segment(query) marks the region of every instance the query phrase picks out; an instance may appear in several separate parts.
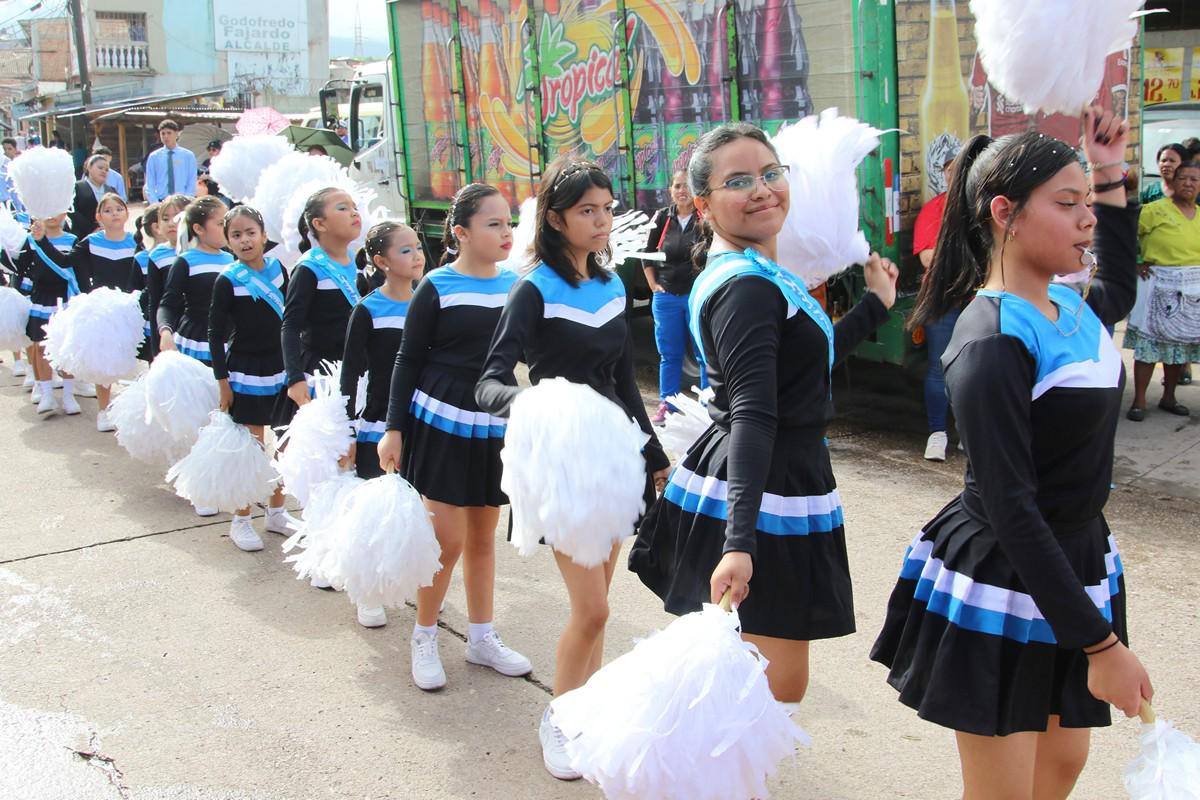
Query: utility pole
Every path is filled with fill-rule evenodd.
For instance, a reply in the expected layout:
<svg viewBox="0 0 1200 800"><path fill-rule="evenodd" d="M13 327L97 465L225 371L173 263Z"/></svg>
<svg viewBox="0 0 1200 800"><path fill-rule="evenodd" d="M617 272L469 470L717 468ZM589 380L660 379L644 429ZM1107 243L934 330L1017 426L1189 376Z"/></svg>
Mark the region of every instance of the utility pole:
<svg viewBox="0 0 1200 800"><path fill-rule="evenodd" d="M355 8L354 35L354 56L356 60L363 60L364 56L364 41L361 18L361 10L360 3L356 1Z"/></svg>
<svg viewBox="0 0 1200 800"><path fill-rule="evenodd" d="M88 56L85 35L85 22L81 7L81 0L69 0L69 12L72 18L80 85L82 105L86 108L92 104L90 73L88 65Z"/></svg>

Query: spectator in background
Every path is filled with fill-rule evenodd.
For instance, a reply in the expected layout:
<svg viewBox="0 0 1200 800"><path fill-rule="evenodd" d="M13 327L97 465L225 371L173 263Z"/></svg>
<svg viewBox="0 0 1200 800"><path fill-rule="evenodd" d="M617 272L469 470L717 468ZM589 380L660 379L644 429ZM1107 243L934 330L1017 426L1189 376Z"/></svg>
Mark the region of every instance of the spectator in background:
<svg viewBox="0 0 1200 800"><path fill-rule="evenodd" d="M336 134L345 144L349 146L350 142L347 125L343 120L337 120Z"/></svg>
<svg viewBox="0 0 1200 800"><path fill-rule="evenodd" d="M126 183L124 177L112 165L112 153L111 149L105 146L98 146L93 149L93 155L101 155L105 156L109 164L109 169L107 182L123 200L128 201L126 190Z"/></svg>
<svg viewBox="0 0 1200 800"><path fill-rule="evenodd" d="M1189 137L1180 144L1187 150L1188 155L1184 162L1192 162L1200 159L1200 138L1194 137Z"/></svg>
<svg viewBox="0 0 1200 800"><path fill-rule="evenodd" d="M307 154L311 156L329 156L326 148L318 144L308 146L307 150Z"/></svg>
<svg viewBox="0 0 1200 800"><path fill-rule="evenodd" d="M211 168L211 162L221 151L223 143L218 139L214 139L209 142L206 147L207 158L201 163L201 172L205 173L209 173Z"/></svg>
<svg viewBox="0 0 1200 800"><path fill-rule="evenodd" d="M84 177L76 183L73 209L70 214L71 232L79 239L83 239L98 228L98 222L96 216L100 198L115 189L108 183L109 163L107 157L100 155L93 155L86 160L84 168Z"/></svg>
<svg viewBox="0 0 1200 800"><path fill-rule="evenodd" d="M159 136L163 146L149 154L146 161L145 184L145 193L147 202L160 202L169 195L180 193L190 196L195 196L198 170L195 157L190 150L178 146L178 138L182 127L173 120L167 119L160 123L158 127Z"/></svg>
<svg viewBox="0 0 1200 800"><path fill-rule="evenodd" d="M10 163L19 153L16 140L10 137L2 139L2 147L3 153L0 157L0 204L16 204L17 200L11 181L8 175L8 168Z"/></svg>
<svg viewBox="0 0 1200 800"><path fill-rule="evenodd" d="M219 186L208 174L202 174L197 178L196 197L211 196L215 197L220 200L227 208L232 206L231 200L220 193Z"/></svg>
<svg viewBox="0 0 1200 800"><path fill-rule="evenodd" d="M1188 162L1176 168L1171 183L1171 195L1141 208L1138 225L1140 257L1139 273L1144 283L1139 285L1139 301L1130 316L1123 344L1134 351L1134 397L1126 418L1137 423L1143 420L1146 408L1146 392L1156 365L1161 362L1164 369L1164 390L1158 405L1159 409L1178 416L1190 416L1190 410L1176 400L1175 390L1185 366L1200 359L1200 317L1188 309L1186 300L1180 305L1179 296L1190 294L1189 287L1200 285L1200 212L1197 208L1197 197L1200 192L1200 162Z"/></svg>
<svg viewBox="0 0 1200 800"><path fill-rule="evenodd" d="M1156 155L1156 161L1160 177L1159 181L1153 182L1146 180L1139 197L1142 205L1146 205L1164 197L1169 197L1170 184L1176 168L1181 164L1189 160L1187 150L1182 144L1172 143L1160 147Z"/></svg>
<svg viewBox="0 0 1200 800"><path fill-rule="evenodd" d="M961 310L953 310L939 319L925 323L924 327L928 364L924 385L924 394L929 434L924 455L925 460L945 461L948 442L947 425L948 402L941 360L953 332ZM924 273L931 266L948 195L944 192L930 199L919 212L914 228L913 251L920 261ZM954 160L958 154L957 148L947 153L943 166L944 183L948 188L954 173Z"/></svg>

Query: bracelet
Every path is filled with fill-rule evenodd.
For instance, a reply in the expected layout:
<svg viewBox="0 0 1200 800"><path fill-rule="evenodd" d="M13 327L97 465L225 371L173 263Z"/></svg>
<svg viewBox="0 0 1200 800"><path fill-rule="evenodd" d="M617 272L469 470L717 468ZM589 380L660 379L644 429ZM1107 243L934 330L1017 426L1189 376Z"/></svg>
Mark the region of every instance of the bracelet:
<svg viewBox="0 0 1200 800"><path fill-rule="evenodd" d="M1120 166L1122 168L1122 172L1126 172L1126 162L1120 161L1102 164L1098 164L1094 162L1088 162L1087 165L1090 171L1094 172L1108 168Z"/></svg>
<svg viewBox="0 0 1200 800"><path fill-rule="evenodd" d="M1126 177L1122 176L1119 180L1100 184L1093 185L1093 194L1102 194L1125 186L1127 181Z"/></svg>
<svg viewBox="0 0 1200 800"><path fill-rule="evenodd" d="M1083 651L1086 656L1091 656L1099 654L1113 648L1121 643L1119 637L1110 643L1098 649L1090 651L1085 650Z"/></svg>

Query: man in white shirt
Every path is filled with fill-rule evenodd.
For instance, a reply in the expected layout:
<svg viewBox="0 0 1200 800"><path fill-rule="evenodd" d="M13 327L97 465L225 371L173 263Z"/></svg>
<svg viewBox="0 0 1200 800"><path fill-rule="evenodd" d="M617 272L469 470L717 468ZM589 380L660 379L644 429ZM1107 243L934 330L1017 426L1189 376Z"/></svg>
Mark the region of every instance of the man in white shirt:
<svg viewBox="0 0 1200 800"><path fill-rule="evenodd" d="M173 194L181 193L193 197L196 191L197 167L196 158L190 150L177 146L180 129L179 124L168 118L159 124L158 129L162 147L150 153L146 162L144 191L147 202L159 202Z"/></svg>

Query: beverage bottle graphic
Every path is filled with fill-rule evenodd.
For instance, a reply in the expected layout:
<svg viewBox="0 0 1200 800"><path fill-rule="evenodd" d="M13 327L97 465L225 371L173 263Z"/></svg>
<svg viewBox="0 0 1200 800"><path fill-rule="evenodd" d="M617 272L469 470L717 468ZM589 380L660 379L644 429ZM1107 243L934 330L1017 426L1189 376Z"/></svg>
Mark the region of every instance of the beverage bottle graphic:
<svg viewBox="0 0 1200 800"><path fill-rule="evenodd" d="M794 62L794 75L796 76L793 88L794 98L794 106L789 115L792 118L800 118L812 114L814 110L808 84L811 66L803 30L803 22L794 3L786 4L788 22L791 39L790 55Z"/></svg>
<svg viewBox="0 0 1200 800"><path fill-rule="evenodd" d="M923 203L945 190L941 167L947 154L956 150L969 135L970 98L963 78L957 24L955 0L930 0L930 22L927 69L919 106L919 136L922 172L922 198Z"/></svg>
<svg viewBox="0 0 1200 800"><path fill-rule="evenodd" d="M450 132L449 75L443 53L446 49L441 9L428 0L421 5L424 17L422 86L424 102L423 108L430 165L430 188L434 198L447 199L454 193L455 177L453 173Z"/></svg>
<svg viewBox="0 0 1200 800"><path fill-rule="evenodd" d="M769 120L780 120L784 118L784 90L781 79L781 30L784 18L783 0L766 0L766 6L763 16L763 28L762 47L760 53L760 74L762 89L760 112L764 121Z"/></svg>
<svg viewBox="0 0 1200 800"><path fill-rule="evenodd" d="M726 47L727 43L727 25L724 6L718 4L713 0L706 0L705 6L710 12L706 29L709 47L707 76L710 92L708 111L708 119L715 122L722 122L728 117L724 77L728 66Z"/></svg>
<svg viewBox="0 0 1200 800"><path fill-rule="evenodd" d="M509 107L510 103L506 90L495 19L496 9L489 0L482 0L480 7L479 56L479 97L496 98ZM516 204L515 187L501 164L502 149L494 144L487 132L481 125L480 132L483 164L482 173L486 182L498 188L512 207Z"/></svg>

